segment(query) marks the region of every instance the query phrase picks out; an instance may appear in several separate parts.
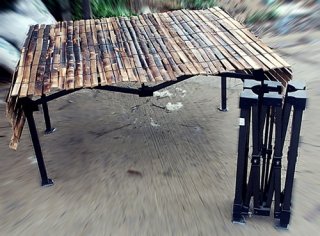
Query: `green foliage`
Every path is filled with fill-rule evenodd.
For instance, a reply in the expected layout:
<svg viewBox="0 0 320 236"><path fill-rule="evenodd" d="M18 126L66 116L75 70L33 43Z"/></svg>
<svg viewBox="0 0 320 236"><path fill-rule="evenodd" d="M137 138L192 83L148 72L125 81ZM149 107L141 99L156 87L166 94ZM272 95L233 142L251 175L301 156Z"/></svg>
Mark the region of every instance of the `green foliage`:
<svg viewBox="0 0 320 236"><path fill-rule="evenodd" d="M132 15L132 11L128 8L126 0L91 0L91 4L92 10L94 17L98 18L101 17L121 16L127 16Z"/></svg>
<svg viewBox="0 0 320 236"><path fill-rule="evenodd" d="M110 17L115 16L128 16L133 15L133 13L128 6L128 0L91 0L91 6L92 14L94 18ZM76 1L72 1L73 15L74 20L81 19L83 14L82 13L82 9L81 4L82 0L74 0Z"/></svg>
<svg viewBox="0 0 320 236"><path fill-rule="evenodd" d="M251 24L259 22L267 21L276 19L278 17L277 10L278 5L274 5L268 8L256 11L255 12L251 14L246 17L245 23Z"/></svg>
<svg viewBox="0 0 320 236"><path fill-rule="evenodd" d="M183 8L196 9L202 9L211 7L219 5L217 0L181 0L181 4Z"/></svg>

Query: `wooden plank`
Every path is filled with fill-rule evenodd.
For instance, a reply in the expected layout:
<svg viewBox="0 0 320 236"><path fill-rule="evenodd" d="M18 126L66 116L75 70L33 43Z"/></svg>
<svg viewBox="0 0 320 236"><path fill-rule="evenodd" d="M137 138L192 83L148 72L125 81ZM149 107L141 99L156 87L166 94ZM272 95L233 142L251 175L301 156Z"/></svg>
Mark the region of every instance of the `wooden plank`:
<svg viewBox="0 0 320 236"><path fill-rule="evenodd" d="M30 26L28 31L26 39L23 46L21 50L20 58L17 69L15 70L17 70L14 74L12 84L10 91L10 96L14 97L19 95L21 85L23 78L24 71L26 58L26 54L29 46L33 30L34 30L34 26Z"/></svg>
<svg viewBox="0 0 320 236"><path fill-rule="evenodd" d="M263 67L254 61L242 50L236 45L234 45L232 41L225 35L225 32L227 32L229 27L224 23L224 20L222 20L217 16L216 15L215 20L216 18L220 19L215 21L216 25L220 28L224 30L222 31L216 32L215 38L219 41L221 45L223 45L244 68L248 69L252 69L252 68L256 69L260 69ZM208 10L204 10L205 14L205 17L209 20L211 20L213 16L214 16L212 12ZM234 53L231 52L233 51Z"/></svg>
<svg viewBox="0 0 320 236"><path fill-rule="evenodd" d="M196 69L198 74L206 74L208 66L206 64L201 53L195 48L183 31L183 29L179 28L179 23L175 22L175 21L172 17L172 15L168 13L164 13L167 17L162 19L171 35L176 42L180 49L184 51Z"/></svg>
<svg viewBox="0 0 320 236"><path fill-rule="evenodd" d="M61 49L61 22L59 22L56 24L55 31L55 43L53 55L53 60L51 74L52 87L55 88L59 87L59 77L60 67Z"/></svg>
<svg viewBox="0 0 320 236"><path fill-rule="evenodd" d="M67 58L66 57L66 37L67 29L66 22L61 22L61 36L60 55L60 59L59 84L59 88L61 89L65 89L66 79Z"/></svg>
<svg viewBox="0 0 320 236"><path fill-rule="evenodd" d="M190 72L195 75L200 74L206 74L205 68L201 65L203 58L202 58L196 54L196 55L192 52L190 48L192 46L186 44L181 37L183 34L180 29L179 29L175 26L174 29L170 27L176 25L175 24L171 18L168 14L169 13L163 13L161 14L165 17L159 17L155 19L159 22L158 23L163 25L162 30L167 33L165 33L170 43L174 43L173 45L174 49L180 57L180 58L184 63L187 67ZM156 14L153 15L157 16Z"/></svg>
<svg viewBox="0 0 320 236"><path fill-rule="evenodd" d="M193 74L195 75L199 73L193 63L190 59L186 52L181 49L172 37L166 26L164 24L161 19L163 15L163 14L159 15L158 13L154 13L152 14L157 24L154 24L161 35L165 37L164 42L164 43L168 49L174 60L177 64L182 72L182 73L187 74ZM178 62L181 61L181 63Z"/></svg>
<svg viewBox="0 0 320 236"><path fill-rule="evenodd" d="M111 61L107 50L106 43L102 26L101 21L97 20L96 19L95 24L96 24L97 36L99 47L100 55L103 65L103 67L102 68L106 77L105 83L111 85L114 78L114 73L116 73L112 70Z"/></svg>
<svg viewBox="0 0 320 236"><path fill-rule="evenodd" d="M127 21L130 21L129 18L121 18L119 22L121 26L121 28L124 33L124 37L127 44L126 46L128 58L129 58L131 65L134 65L135 68L134 72L139 79L141 83L144 83L148 81L148 77L147 73L142 67L141 61L140 61L137 50L134 44L131 34L130 34Z"/></svg>
<svg viewBox="0 0 320 236"><path fill-rule="evenodd" d="M86 36L86 31L85 26L86 28L85 22L84 20L80 20L79 25L79 32L81 40L81 45L80 43L82 57L83 73L83 86L86 87L91 87L90 67L90 56L88 48L88 44Z"/></svg>
<svg viewBox="0 0 320 236"><path fill-rule="evenodd" d="M145 55L146 61L150 70L155 81L162 81L164 80L161 73L160 72L161 66L163 69L163 66L161 62L159 64L155 63L157 62L157 55L152 43L151 43L146 34L142 29L144 29L141 23L140 22L138 17L131 17L131 22L133 26L134 31L135 31L138 38L141 49L144 55Z"/></svg>
<svg viewBox="0 0 320 236"><path fill-rule="evenodd" d="M224 72L225 70L219 59L216 56L213 49L215 46L208 38L208 33L206 29L196 20L193 14L194 13L187 10L182 10L183 15L182 16L185 22L188 22L188 27L190 27L194 32L193 37L195 37L196 41L199 41L200 45L205 51L210 60L209 67L213 74L217 73L218 72Z"/></svg>
<svg viewBox="0 0 320 236"><path fill-rule="evenodd" d="M249 44L252 46L258 51L272 63L278 67L289 67L291 66L287 63L280 57L276 54L268 47L253 35L248 29L243 28L236 31L244 38L246 38L246 41L252 40L253 42ZM231 18L227 18L229 19L227 20L236 26L241 27L243 26L238 22L235 20Z"/></svg>
<svg viewBox="0 0 320 236"><path fill-rule="evenodd" d="M79 21L74 21L73 24L73 48L75 64L75 68L74 77L75 75L74 82L74 86L75 88L79 88L83 87L83 63L81 49L81 45L80 30Z"/></svg>
<svg viewBox="0 0 320 236"><path fill-rule="evenodd" d="M230 47L226 47L220 43L224 43L224 41L218 41L217 38L219 39L216 34L210 34L206 33L205 35L207 36L209 40L213 43L215 47L211 47L217 57L225 67L227 71L238 70L242 70L244 69L243 65L239 63L238 59L233 56L230 52L233 53L234 49L233 51ZM209 20L199 13L201 12L195 11L192 13L195 20L197 20L202 27L205 28L205 31L209 32L216 29L217 28L214 24L210 22L205 24L200 21L207 21Z"/></svg>
<svg viewBox="0 0 320 236"><path fill-rule="evenodd" d="M147 21L149 22L148 18L144 15L145 16L139 16L140 23L142 28L143 28L143 31L145 38L149 38L153 46L155 56L156 63L162 76L165 80L176 80L176 76L172 67L168 59L167 60L167 56L162 49L156 38L158 37L159 39L159 35L153 35L152 32L151 28L154 27L153 31L156 31L155 27L151 24L147 25ZM168 56L171 57L171 55Z"/></svg>
<svg viewBox="0 0 320 236"><path fill-rule="evenodd" d="M21 51L20 59L18 68L17 77L13 86L13 88L11 92L10 96L18 96L19 94L20 89L23 76L24 67L25 61L26 52L24 46Z"/></svg>
<svg viewBox="0 0 320 236"><path fill-rule="evenodd" d="M28 92L29 83L31 71L31 68L36 48L38 31L39 29L39 25L35 25L30 41L30 45L29 43L28 49L25 60L25 66L23 74L22 82L19 94L19 97L26 97Z"/></svg>
<svg viewBox="0 0 320 236"><path fill-rule="evenodd" d="M116 40L115 34L112 25L113 18L106 18L104 22L105 23L107 28L106 27L105 35L107 43L108 52L111 59L112 65L112 69L117 72L114 83L119 82L120 82L124 79L127 80L127 78L123 78L125 71L123 67L121 59L120 60L119 49Z"/></svg>
<svg viewBox="0 0 320 236"><path fill-rule="evenodd" d="M179 34L180 37L195 56L201 65L205 70L206 75L211 73L211 71L209 65L210 60L201 45L202 40L199 40L199 38L193 38L198 36L195 33L187 23L185 23L180 15L180 11L175 11L173 12L169 12L168 14L175 24L174 23L175 28Z"/></svg>
<svg viewBox="0 0 320 236"><path fill-rule="evenodd" d="M132 68L133 66L129 60L127 52L130 51L129 46L129 45L126 39L122 28L121 27L119 18L116 19L116 20L112 22L115 33L116 34L117 42L118 43L120 48L119 52L121 60L126 71L128 76L128 79L131 81L137 81L136 75L135 74Z"/></svg>
<svg viewBox="0 0 320 236"><path fill-rule="evenodd" d="M207 62L211 71L211 74L216 74L220 72L224 71L224 69L220 62L217 59L214 53L211 49L211 48L215 46L213 44L202 31L202 29L197 25L195 24L197 23L193 17L185 10L180 11L182 12L181 16L183 20L181 24L194 39L194 41L198 43L197 47L201 47L204 52L205 52L207 56L209 61Z"/></svg>
<svg viewBox="0 0 320 236"><path fill-rule="evenodd" d="M50 75L52 58L54 49L54 44L55 44L53 35L54 33L54 25L51 25L50 28L49 34L47 39L49 43L48 48L48 50L46 56L46 64L45 71L43 79L43 94L47 94L50 92L51 88L51 80Z"/></svg>
<svg viewBox="0 0 320 236"><path fill-rule="evenodd" d="M39 61L36 78L35 85L34 95L38 96L42 95L43 91L43 80L46 69L46 61L49 44L49 40L50 26L46 24L43 35L43 39L42 48Z"/></svg>
<svg viewBox="0 0 320 236"><path fill-rule="evenodd" d="M265 57L272 63L275 65L274 68L281 67L289 67L291 66L280 57L276 54L267 46L260 40L259 40L248 30L241 24L235 20L230 17L229 16L228 20L231 24L238 28L241 28L242 36L243 37L247 38L247 41L250 41L249 40L255 43L256 44L250 44L254 47ZM224 11L220 10L221 13ZM224 13L222 14L226 14L228 13Z"/></svg>
<svg viewBox="0 0 320 236"><path fill-rule="evenodd" d="M175 77L173 73L169 74L167 70L164 68L169 68L170 65L166 67L165 66L163 62L162 58L166 58L162 51L158 45L157 42L151 34L150 36L151 31L149 29L149 35L146 30L147 24L144 19L143 16L139 16L137 25L140 29L140 31L146 40L147 40L150 53L151 54L156 65L160 73L163 80L168 81L172 79L172 78L175 79ZM171 71L172 72L172 68Z"/></svg>
<svg viewBox="0 0 320 236"><path fill-rule="evenodd" d="M135 47L131 48L132 44L131 40L132 40L129 30L125 22L130 19L126 17L121 17L118 22L119 24L119 28L121 28L121 32L124 46L125 47L125 51L126 57L127 57L133 72L134 75L133 82L135 78L136 79L141 81L147 81L146 76L146 72L143 70L140 62ZM131 82L131 78L129 76L129 78Z"/></svg>
<svg viewBox="0 0 320 236"><path fill-rule="evenodd" d="M236 28L236 27L230 24L229 25L228 19L221 19L223 20L218 20L219 24L227 31L223 32L218 32L217 34L227 43L250 65L250 67L256 70L264 68L263 67L263 65L254 60L244 51L237 45L234 44L234 41L231 40L230 35L230 34L233 35L232 32L232 30ZM213 12L211 8L210 10L211 12L216 15L220 18L225 18L224 16L220 14L216 11ZM228 36L226 34L227 32L230 33Z"/></svg>
<svg viewBox="0 0 320 236"><path fill-rule="evenodd" d="M65 89L67 90L74 89L75 87L75 65L74 46L74 42L73 44L74 38L74 26L72 21L68 21L67 24L67 51L66 49L67 55L67 68L65 85Z"/></svg>
<svg viewBox="0 0 320 236"><path fill-rule="evenodd" d="M172 69L175 76L175 77L179 77L185 74L180 70L179 66L182 62L176 52L171 53L169 50L171 45L167 45L166 42L168 42L168 40L162 30L160 25L158 24L156 20L152 14L148 15L144 15L144 20L148 26L145 26L145 30L151 38L151 34L153 34L155 38L155 40L159 46L160 48L158 52L161 50L164 54L169 64ZM165 65L167 65L166 61L164 61L164 65L169 68L170 67ZM167 69L168 72L171 69Z"/></svg>
<svg viewBox="0 0 320 236"><path fill-rule="evenodd" d="M146 58L142 50L140 45L141 41L138 37L138 36L134 29L132 25L131 20L127 20L126 23L129 32L131 36L130 37L132 41L129 42L131 49L133 52L133 54L137 54L135 61L139 60L143 70L145 70L147 76L146 77L148 82L154 82L155 80L150 69L146 60Z"/></svg>
<svg viewBox="0 0 320 236"><path fill-rule="evenodd" d="M104 35L106 46L107 52L107 56L110 60L110 64L107 66L109 67L108 70L112 70L113 71L112 82L113 83L120 81L120 77L121 77L119 68L118 67L116 55L115 53L113 44L111 40L110 35L108 23L106 19L101 19L101 23Z"/></svg>
<svg viewBox="0 0 320 236"><path fill-rule="evenodd" d="M111 18L110 24L108 24L110 27L110 34L113 45L115 45L114 49L116 54L117 61L120 72L122 82L123 81L129 81L129 77L126 69L125 62L124 60L125 54L123 54L124 50L124 47L120 38L121 38L121 33L120 35L117 21L117 18ZM124 57L122 56L123 55L124 55Z"/></svg>
<svg viewBox="0 0 320 236"><path fill-rule="evenodd" d="M31 72L30 77L28 91L28 95L32 95L34 94L35 84L37 73L37 71L40 59L40 55L42 50L43 39L43 35L45 26L46 25L42 24L39 29L38 34L37 40L35 53L31 68Z"/></svg>
<svg viewBox="0 0 320 236"><path fill-rule="evenodd" d="M241 30L243 28L245 28L241 25L237 25L242 28L240 29L236 25L231 22L231 17L229 17L224 19L224 20L220 22L226 29L233 37L229 38L234 42L240 42L235 44L239 45L237 46L248 52L248 51L254 55L254 57L249 57L253 60L256 61L256 59L260 61L264 65L265 65L263 68L265 71L268 67L270 69L276 68L277 66L273 64L267 59L268 55L266 59L263 54L262 56L254 47L252 47L250 43L253 43L254 41L243 33ZM212 11L212 8L208 10ZM212 12L216 14L216 11ZM256 37L255 40L257 40ZM266 69L265 66L267 67Z"/></svg>
<svg viewBox="0 0 320 236"><path fill-rule="evenodd" d="M13 119L14 119L14 121L12 125L13 127L13 133L10 141L9 146L11 149L16 150L20 139L25 122L25 115L23 111L21 104L20 106L17 110Z"/></svg>
<svg viewBox="0 0 320 236"><path fill-rule="evenodd" d="M101 59L101 52L99 49L97 32L95 20L92 19L90 22L91 22L91 27L92 35L93 45L95 52L96 62L97 70L99 75L99 79L98 84L102 85L106 85L107 83L105 72L103 69L103 63Z"/></svg>
<svg viewBox="0 0 320 236"><path fill-rule="evenodd" d="M91 26L91 20L87 20L85 21L86 27L86 36L88 44L89 53L90 65L90 71L91 83L91 87L94 87L99 85L98 80L97 64L96 59L96 53L95 51Z"/></svg>

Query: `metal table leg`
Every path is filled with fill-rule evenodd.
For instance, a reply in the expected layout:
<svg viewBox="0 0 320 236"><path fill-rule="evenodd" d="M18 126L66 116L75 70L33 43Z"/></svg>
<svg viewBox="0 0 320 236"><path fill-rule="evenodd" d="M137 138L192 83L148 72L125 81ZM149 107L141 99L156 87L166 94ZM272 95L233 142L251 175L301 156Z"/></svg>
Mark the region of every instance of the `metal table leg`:
<svg viewBox="0 0 320 236"><path fill-rule="evenodd" d="M46 169L43 157L40 143L37 131L36 126L33 115L33 112L37 109L37 105L32 104L31 102L28 102L24 104L24 110L28 124L30 132L37 161L40 174L42 182L41 183L42 186L49 186L53 185L53 181L52 180L48 178Z"/></svg>
<svg viewBox="0 0 320 236"><path fill-rule="evenodd" d="M250 123L251 108L253 105L257 106L258 96L250 90L246 89L242 93L240 97L240 108L241 108L239 124L240 128L239 130L238 149L238 155L237 166L236 181L235 196L233 208L233 217L232 219L233 223L246 223L243 214L243 202L246 192L247 167L248 143L249 141Z"/></svg>
<svg viewBox="0 0 320 236"><path fill-rule="evenodd" d="M294 176L296 163L298 154L298 150L300 135L303 111L306 106L306 101L307 99L305 90L298 90L300 91L293 92L288 94L288 102L292 104L294 108L292 123L291 133L290 144L288 152L288 162L284 192L283 200L280 217L280 227L288 228L287 227L290 221L291 209L291 202L293 186Z"/></svg>
<svg viewBox="0 0 320 236"><path fill-rule="evenodd" d="M225 76L222 76L221 79L221 105L219 109L220 111L224 111L224 112L228 111L227 104L227 81Z"/></svg>
<svg viewBox="0 0 320 236"><path fill-rule="evenodd" d="M44 95L42 95L43 102L42 103L43 110L45 122L46 127L45 134L49 134L55 131L57 129L53 128L52 128L50 119L48 105L47 106L46 96Z"/></svg>

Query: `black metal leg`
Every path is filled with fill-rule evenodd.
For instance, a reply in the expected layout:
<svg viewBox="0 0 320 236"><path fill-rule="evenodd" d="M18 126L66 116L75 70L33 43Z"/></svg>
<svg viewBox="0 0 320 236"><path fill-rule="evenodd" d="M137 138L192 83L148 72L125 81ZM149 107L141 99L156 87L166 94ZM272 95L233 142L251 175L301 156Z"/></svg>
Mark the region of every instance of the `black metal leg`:
<svg viewBox="0 0 320 236"><path fill-rule="evenodd" d="M286 178L284 192L284 196L280 218L280 226L286 228L289 223L290 219L291 210L291 200L292 196L293 184L295 168L298 152L298 148L300 133L302 118L303 110L299 109L295 109L293 115L291 135L290 145L288 153L288 162Z"/></svg>
<svg viewBox="0 0 320 236"><path fill-rule="evenodd" d="M40 174L42 182L41 185L44 186L49 186L53 185L53 181L52 180L48 178L46 169L43 157L40 143L37 131L36 126L33 115L33 110L31 106L25 105L24 109L27 120L28 123L31 136L36 157Z"/></svg>
<svg viewBox="0 0 320 236"><path fill-rule="evenodd" d="M288 160L286 177L282 203L281 207L280 220L280 227L287 228L290 221L291 211L291 200L292 196L295 167L297 159L298 154L298 150L300 135L303 111L306 107L307 97L305 90L299 90L291 92L287 93L286 101L292 105L294 109L292 121L290 144L288 152L287 160Z"/></svg>
<svg viewBox="0 0 320 236"><path fill-rule="evenodd" d="M252 106L257 106L258 96L248 89L247 89L242 92L240 99L240 117L239 126L238 153L236 181L235 196L233 208L233 214L232 221L235 223L245 223L244 214L245 216L247 212L243 209L243 201L245 197L247 189L246 183L247 181L247 164L249 139L250 135L249 136L250 128L250 120L251 110Z"/></svg>
<svg viewBox="0 0 320 236"><path fill-rule="evenodd" d="M252 107L252 143L253 149L252 153L251 166L249 177L248 186L246 196L244 203L244 209L245 209L249 210L249 206L252 195L253 197L254 205L254 209L255 213L260 207L260 162L261 154L259 146L260 146L259 127L258 106L256 105Z"/></svg>
<svg viewBox="0 0 320 236"><path fill-rule="evenodd" d="M55 130L56 129L51 127L51 123L50 119L48 106L46 101L45 100L45 95L42 95L43 102L42 103L43 110L45 122L46 127L45 134L49 134L55 131Z"/></svg>
<svg viewBox="0 0 320 236"><path fill-rule="evenodd" d="M228 111L227 104L227 81L225 76L222 76L221 79L221 105L219 109L220 111L224 111L224 112Z"/></svg>
<svg viewBox="0 0 320 236"><path fill-rule="evenodd" d="M233 208L233 217L232 222L245 223L244 217L242 215L242 207L243 199L245 191L244 191L246 183L247 173L246 174L247 165L247 161L246 148L248 135L247 134L248 130L250 113L250 109L241 109L240 116L240 123L238 145L238 157L237 164L236 181L235 196Z"/></svg>

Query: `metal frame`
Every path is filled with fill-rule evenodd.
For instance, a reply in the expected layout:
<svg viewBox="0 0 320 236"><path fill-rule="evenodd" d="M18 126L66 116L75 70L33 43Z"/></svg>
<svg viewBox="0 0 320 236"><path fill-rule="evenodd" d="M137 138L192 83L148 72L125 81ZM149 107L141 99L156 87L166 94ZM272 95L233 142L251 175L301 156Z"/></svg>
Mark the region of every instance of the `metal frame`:
<svg viewBox="0 0 320 236"><path fill-rule="evenodd" d="M274 198L274 217L276 220L276 225L286 229L290 221L291 209L291 202L294 176L303 111L306 107L307 100L305 87L302 83L294 82L288 84L284 102L280 84L276 82L266 81L246 81L244 83L244 90L240 97L240 119L245 119L245 125L240 121L239 136L238 153L235 195L233 210L233 217L232 221L235 223L245 223L245 216L249 215L250 211L251 200L253 197L253 214L270 216L271 206ZM282 154L292 108L293 108L290 143L288 154L288 163L285 184L283 191L281 191L281 176ZM247 178L248 160L248 146L250 134L250 113L252 117L252 143L251 170ZM274 151L272 142L273 138L275 140ZM271 158L272 162L270 167Z"/></svg>

